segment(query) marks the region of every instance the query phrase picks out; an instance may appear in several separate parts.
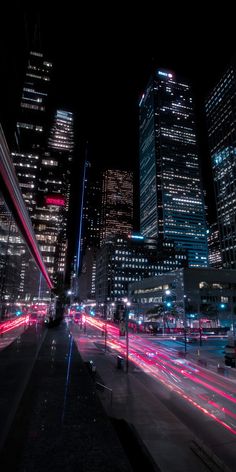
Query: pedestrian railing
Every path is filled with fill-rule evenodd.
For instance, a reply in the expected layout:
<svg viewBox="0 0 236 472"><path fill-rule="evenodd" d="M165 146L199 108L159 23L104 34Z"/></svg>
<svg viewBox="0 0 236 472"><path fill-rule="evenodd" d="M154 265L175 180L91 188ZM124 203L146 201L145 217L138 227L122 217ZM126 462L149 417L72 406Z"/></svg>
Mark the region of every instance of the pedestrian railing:
<svg viewBox="0 0 236 472"><path fill-rule="evenodd" d="M96 388L100 391L104 391L109 392L110 398L110 404L112 408L113 393L113 390L105 385L99 382L96 382Z"/></svg>

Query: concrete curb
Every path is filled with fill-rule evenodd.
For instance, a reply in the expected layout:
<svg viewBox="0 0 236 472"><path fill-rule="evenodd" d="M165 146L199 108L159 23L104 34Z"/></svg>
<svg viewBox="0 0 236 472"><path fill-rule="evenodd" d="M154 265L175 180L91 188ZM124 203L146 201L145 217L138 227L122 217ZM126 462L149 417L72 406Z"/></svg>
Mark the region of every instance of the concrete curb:
<svg viewBox="0 0 236 472"><path fill-rule="evenodd" d="M203 443L200 440L196 439L190 442L190 449L206 464L210 471L215 472L232 472L221 460Z"/></svg>

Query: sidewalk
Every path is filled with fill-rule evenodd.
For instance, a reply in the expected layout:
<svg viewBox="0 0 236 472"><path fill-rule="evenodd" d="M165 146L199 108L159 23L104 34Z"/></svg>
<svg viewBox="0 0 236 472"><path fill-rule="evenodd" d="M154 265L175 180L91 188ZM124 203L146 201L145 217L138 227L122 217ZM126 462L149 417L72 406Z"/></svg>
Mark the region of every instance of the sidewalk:
<svg viewBox="0 0 236 472"><path fill-rule="evenodd" d="M26 376L26 380L15 401L14 409L11 399L0 405L1 421L5 409L7 413L5 421L1 423L4 446L0 452L0 463L4 465L4 469L13 472L62 472L131 472L132 470L114 429L109 421L95 390L95 386L88 373L64 322L59 327L50 329L45 328L39 351L33 360ZM2 375L6 369L9 373L5 386L3 374L1 381L5 389L5 398L11 392L12 382L16 387L21 380L17 374L17 370L20 366L23 372L30 353L26 345L32 345L32 332L28 331L22 336L20 349L16 362L14 357L17 341L0 353ZM10 432L5 428L11 416Z"/></svg>

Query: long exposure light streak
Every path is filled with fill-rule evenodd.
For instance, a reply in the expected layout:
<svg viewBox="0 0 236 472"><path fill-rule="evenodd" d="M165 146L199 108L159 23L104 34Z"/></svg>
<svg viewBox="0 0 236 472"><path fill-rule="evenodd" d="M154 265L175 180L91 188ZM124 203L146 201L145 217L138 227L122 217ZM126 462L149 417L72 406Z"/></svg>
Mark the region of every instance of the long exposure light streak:
<svg viewBox="0 0 236 472"><path fill-rule="evenodd" d="M129 353L129 360L151 377L162 383L166 387L191 405L235 435L236 435L236 410L231 412L231 408L235 408L236 402L236 386L228 379L221 379L219 375L203 368L185 359L177 359L178 355L174 349L168 349L154 345L152 341L143 338L138 335L129 333L129 340L130 344ZM119 328L107 322L107 345L111 350L119 353L120 355L125 356L125 340L119 337ZM86 317L87 323L100 331L104 331L104 322L94 318ZM206 393L203 396L202 391Z"/></svg>
<svg viewBox="0 0 236 472"><path fill-rule="evenodd" d="M14 319L3 322L0 323L0 333L1 335L14 329L24 324L29 322L29 315L25 315L27 316L22 316L19 318Z"/></svg>

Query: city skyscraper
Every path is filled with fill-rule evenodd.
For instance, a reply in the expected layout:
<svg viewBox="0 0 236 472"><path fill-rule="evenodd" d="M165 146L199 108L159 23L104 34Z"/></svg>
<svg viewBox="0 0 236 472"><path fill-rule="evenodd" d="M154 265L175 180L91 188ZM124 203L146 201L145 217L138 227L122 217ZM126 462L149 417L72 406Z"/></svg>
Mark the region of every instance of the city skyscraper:
<svg viewBox="0 0 236 472"><path fill-rule="evenodd" d="M101 211L102 185L102 180L101 171L92 165L89 161L85 160L83 174L81 205L81 210L82 212L80 220L81 230L78 245L78 249L77 253L79 274L79 295L82 299L95 298L96 259L97 251L100 245L100 233Z"/></svg>
<svg viewBox="0 0 236 472"><path fill-rule="evenodd" d="M206 101L206 111L209 143L213 173L215 191L217 214L223 264L223 267L236 269L236 220L235 216L236 194L236 113L235 105L236 93L236 67L235 62L232 62L220 79L209 95Z"/></svg>
<svg viewBox="0 0 236 472"><path fill-rule="evenodd" d="M36 204L37 182L41 156L46 144L46 134L47 112L48 96L51 78L52 64L47 60L41 52L34 51L30 51L22 93L19 113L16 128L16 144L12 156L23 197L30 215L32 216Z"/></svg>
<svg viewBox="0 0 236 472"><path fill-rule="evenodd" d="M36 234L44 260L47 266L48 271L57 285L63 282L65 277L68 233L68 220L70 203L71 169L74 146L74 118L72 113L64 110L57 110L54 119L50 132L48 143L48 150L44 153L40 162L40 170L38 180L37 204L32 218Z"/></svg>
<svg viewBox="0 0 236 472"><path fill-rule="evenodd" d="M132 231L133 227L133 174L130 172L122 170L115 170L109 169L103 172L102 189L102 204L100 237L101 243L118 234L122 234L126 235Z"/></svg>
<svg viewBox="0 0 236 472"><path fill-rule="evenodd" d="M57 110L53 123L50 131L50 115L48 105L49 86L50 84L52 64L46 60L42 52L30 51L22 95L16 133L16 145L12 157L25 203L28 209L43 258L53 282L57 285L63 282L66 268L67 232L68 215L70 200L70 183L72 158L74 143L73 114L63 110Z"/></svg>
<svg viewBox="0 0 236 472"><path fill-rule="evenodd" d="M140 102L140 221L141 233L146 237L157 237L161 240L172 240L177 247L188 250L188 263L190 267L206 267L208 263L208 257L205 212L198 157L192 96L190 85L172 72L158 69L151 78Z"/></svg>
<svg viewBox="0 0 236 472"><path fill-rule="evenodd" d="M102 184L102 177L101 172L95 167L91 164L89 162L86 168L86 172L84 186L84 198L82 218L82 253L88 247L94 247L98 248L100 245L100 234L101 212Z"/></svg>

